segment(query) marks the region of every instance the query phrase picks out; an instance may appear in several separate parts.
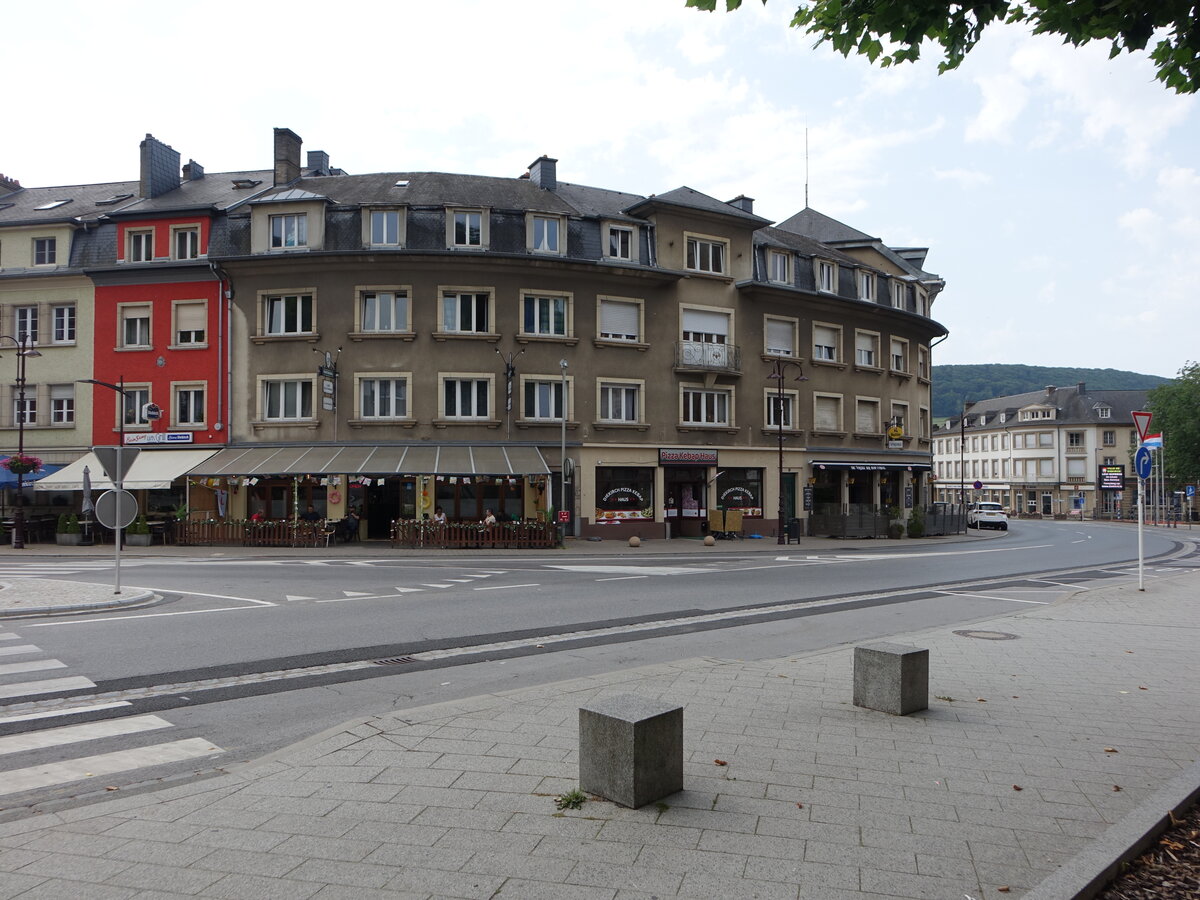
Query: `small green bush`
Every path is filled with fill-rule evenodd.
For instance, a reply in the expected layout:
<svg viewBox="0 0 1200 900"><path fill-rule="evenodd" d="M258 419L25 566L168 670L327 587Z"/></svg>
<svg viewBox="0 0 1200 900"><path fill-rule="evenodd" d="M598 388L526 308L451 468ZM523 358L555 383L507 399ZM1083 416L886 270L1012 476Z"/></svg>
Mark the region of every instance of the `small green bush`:
<svg viewBox="0 0 1200 900"><path fill-rule="evenodd" d="M126 534L150 534L151 531L144 514L139 514L126 530Z"/></svg>
<svg viewBox="0 0 1200 900"><path fill-rule="evenodd" d="M923 537L925 533L924 522L924 512L919 507L913 509L910 515L907 526L907 532L910 537L915 538Z"/></svg>

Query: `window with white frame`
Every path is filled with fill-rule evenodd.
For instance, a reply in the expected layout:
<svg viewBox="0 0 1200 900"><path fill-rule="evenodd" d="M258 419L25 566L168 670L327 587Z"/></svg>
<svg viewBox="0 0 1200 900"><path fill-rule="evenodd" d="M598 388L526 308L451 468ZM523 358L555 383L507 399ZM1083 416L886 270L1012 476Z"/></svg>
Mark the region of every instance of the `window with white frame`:
<svg viewBox="0 0 1200 900"><path fill-rule="evenodd" d="M546 337L566 337L568 333L568 319L569 301L566 296L542 295L523 295L522 300L522 334Z"/></svg>
<svg viewBox="0 0 1200 900"><path fill-rule="evenodd" d="M794 357L796 353L796 336L797 322L793 319L786 319L767 316L764 320L765 344L765 353L772 356Z"/></svg>
<svg viewBox="0 0 1200 900"><path fill-rule="evenodd" d="M369 290L360 292L360 327L362 332L406 332L410 331L409 320L409 296L406 290Z"/></svg>
<svg viewBox="0 0 1200 900"><path fill-rule="evenodd" d="M622 382L602 382L599 387L599 420L603 422L618 423L635 423L639 421L640 411L640 385Z"/></svg>
<svg viewBox="0 0 1200 900"><path fill-rule="evenodd" d="M891 291L892 307L899 309L905 309L907 304L907 299L908 287L906 283L897 279L893 279L891 283Z"/></svg>
<svg viewBox="0 0 1200 900"><path fill-rule="evenodd" d="M176 228L173 233L173 248L174 258L178 260L195 259L199 257L199 244L200 232L199 227L190 227Z"/></svg>
<svg viewBox="0 0 1200 900"><path fill-rule="evenodd" d="M564 404L562 379L523 378L523 418L527 420L537 420L558 422L562 420Z"/></svg>
<svg viewBox="0 0 1200 900"><path fill-rule="evenodd" d="M813 394L814 408L814 430L820 432L833 433L842 432L842 396L832 395Z"/></svg>
<svg viewBox="0 0 1200 900"><path fill-rule="evenodd" d="M768 255L768 271L770 281L778 283L790 283L790 254L779 250L769 250Z"/></svg>
<svg viewBox="0 0 1200 900"><path fill-rule="evenodd" d="M37 398L35 393L27 393L23 401L16 393L13 398L13 424L35 425L37 421Z"/></svg>
<svg viewBox="0 0 1200 900"><path fill-rule="evenodd" d="M307 213L298 213L296 214L282 214L269 216L270 236L270 246L274 249L286 249L306 247L308 243L307 224Z"/></svg>
<svg viewBox="0 0 1200 900"><path fill-rule="evenodd" d="M909 410L908 404L893 402L890 408L891 412L890 419L890 423L902 429L906 435L910 433L908 420ZM986 435L984 439L986 443Z"/></svg>
<svg viewBox="0 0 1200 900"><path fill-rule="evenodd" d="M293 295L273 295L265 297L265 333L269 335L283 335L314 333L313 299L311 294L295 294Z"/></svg>
<svg viewBox="0 0 1200 900"><path fill-rule="evenodd" d="M915 288L916 300L916 310L919 314L928 316L929 312L928 292L919 286Z"/></svg>
<svg viewBox="0 0 1200 900"><path fill-rule="evenodd" d="M765 394L766 411L765 422L768 428L791 430L797 428L796 419L797 394L793 391L784 391L781 396L779 391L767 390Z"/></svg>
<svg viewBox="0 0 1200 900"><path fill-rule="evenodd" d="M305 420L313 418L313 383L311 379L270 379L263 382L263 405L264 419L272 421Z"/></svg>
<svg viewBox="0 0 1200 900"><path fill-rule="evenodd" d="M56 425L66 425L73 424L75 420L75 389L73 384L50 384L51 424Z"/></svg>
<svg viewBox="0 0 1200 900"><path fill-rule="evenodd" d="M736 352L729 344L731 317L729 313L712 310L685 308L681 310L681 359L684 364L691 365L724 367L731 365L736 358Z"/></svg>
<svg viewBox="0 0 1200 900"><path fill-rule="evenodd" d="M730 413L731 397L729 391L692 388L683 388L682 393L682 422L693 425L714 425L727 426L731 423Z"/></svg>
<svg viewBox="0 0 1200 900"><path fill-rule="evenodd" d="M1072 431L1067 433L1067 445L1068 449L1084 449L1086 446L1086 440L1084 432L1078 431Z"/></svg>
<svg viewBox="0 0 1200 900"><path fill-rule="evenodd" d="M482 248L484 244L483 227L483 212L479 210L453 210L451 214L451 243L453 247L476 248Z"/></svg>
<svg viewBox="0 0 1200 900"><path fill-rule="evenodd" d="M902 340L893 338L891 342L890 362L892 371L897 372L908 372L908 367L907 357L908 353L908 346L907 342Z"/></svg>
<svg viewBox="0 0 1200 900"><path fill-rule="evenodd" d="M1038 477L1051 477L1054 473L1053 460L1048 458L1043 458L1038 460Z"/></svg>
<svg viewBox="0 0 1200 900"><path fill-rule="evenodd" d="M37 344L39 335L38 329L39 319L38 306L18 306L14 310L15 335L19 342L26 342L30 344Z"/></svg>
<svg viewBox="0 0 1200 900"><path fill-rule="evenodd" d="M127 259L131 262L148 262L154 260L154 230L132 230L127 233Z"/></svg>
<svg viewBox="0 0 1200 900"><path fill-rule="evenodd" d="M921 407L919 410L919 423L920 431L919 436L923 439L929 439L931 434L931 414L929 408ZM995 437L993 434L993 445L992 449L996 450L995 441Z"/></svg>
<svg viewBox="0 0 1200 900"><path fill-rule="evenodd" d="M174 304L175 324L175 344L181 346L188 346L205 345L207 336L207 303L203 301L187 301Z"/></svg>
<svg viewBox="0 0 1200 900"><path fill-rule="evenodd" d="M37 238L33 239L33 249L34 265L56 265L56 238L51 237L49 238Z"/></svg>
<svg viewBox="0 0 1200 900"><path fill-rule="evenodd" d="M119 305L121 348L147 348L151 346L151 309L148 305Z"/></svg>
<svg viewBox="0 0 1200 900"><path fill-rule="evenodd" d="M459 377L444 377L443 382L443 414L446 419L485 419L489 417L490 401L490 380L481 378Z"/></svg>
<svg viewBox="0 0 1200 900"><path fill-rule="evenodd" d="M598 315L599 323L598 335L601 339L615 341L640 342L641 303L635 301L606 298L600 298Z"/></svg>
<svg viewBox="0 0 1200 900"><path fill-rule="evenodd" d="M174 389L175 400L174 404L175 426L199 427L205 425L205 388L201 385L176 385Z"/></svg>
<svg viewBox="0 0 1200 900"><path fill-rule="evenodd" d="M856 331L855 336L855 365L874 368L878 366L878 344L879 338L877 334L868 332Z"/></svg>
<svg viewBox="0 0 1200 900"><path fill-rule="evenodd" d="M1086 476L1086 458L1074 458L1067 460L1067 478L1080 479Z"/></svg>
<svg viewBox="0 0 1200 900"><path fill-rule="evenodd" d="M125 385L122 407L123 422L127 426L144 426L149 425L149 419L144 415L146 405L150 403L150 387L132 387Z"/></svg>
<svg viewBox="0 0 1200 900"><path fill-rule="evenodd" d="M1106 406L1102 406L1097 409L1099 419L1107 419L1111 418L1111 408Z"/></svg>
<svg viewBox="0 0 1200 900"><path fill-rule="evenodd" d="M1116 446L1116 430L1104 430L1102 433L1102 441L1104 446Z"/></svg>
<svg viewBox="0 0 1200 900"><path fill-rule="evenodd" d="M401 212L397 210L371 210L370 215L370 245L375 246L396 247L400 245Z"/></svg>
<svg viewBox="0 0 1200 900"><path fill-rule="evenodd" d="M924 346L918 346L918 366L917 373L920 378L928 380L930 376L928 349Z"/></svg>
<svg viewBox="0 0 1200 900"><path fill-rule="evenodd" d="M442 331L449 333L489 333L490 294L484 292L442 291Z"/></svg>
<svg viewBox="0 0 1200 900"><path fill-rule="evenodd" d="M1054 432L1039 432L1037 436L1038 438L1038 447L1052 447L1054 443Z"/></svg>
<svg viewBox="0 0 1200 900"><path fill-rule="evenodd" d="M856 398L856 407L855 430L858 433L873 434L880 433L879 418L879 400L872 398Z"/></svg>
<svg viewBox="0 0 1200 900"><path fill-rule="evenodd" d="M404 377L394 378L390 377L364 378L359 379L359 414L361 418L375 418L402 419L408 417L408 379Z"/></svg>
<svg viewBox="0 0 1200 900"><path fill-rule="evenodd" d="M534 214L530 218L530 249L537 253L560 254L562 219L558 217L539 215Z"/></svg>
<svg viewBox="0 0 1200 900"><path fill-rule="evenodd" d="M609 225L608 230L608 237L607 256L614 259L631 260L633 256L633 245L634 233L631 227Z"/></svg>
<svg viewBox="0 0 1200 900"><path fill-rule="evenodd" d="M834 326L819 324L813 324L813 361L839 362L840 328Z"/></svg>
<svg viewBox="0 0 1200 900"><path fill-rule="evenodd" d="M726 270L726 263L727 243L723 241L696 237L688 237L686 241L686 268L693 271L715 274L724 274Z"/></svg>
<svg viewBox="0 0 1200 900"><path fill-rule="evenodd" d="M829 261L817 259L815 263L816 286L818 291L830 293L836 293L837 289L837 265Z"/></svg>
<svg viewBox="0 0 1200 900"><path fill-rule="evenodd" d="M876 289L877 282L875 273L864 270L859 270L857 281L859 299L866 301L874 302L877 296Z"/></svg>

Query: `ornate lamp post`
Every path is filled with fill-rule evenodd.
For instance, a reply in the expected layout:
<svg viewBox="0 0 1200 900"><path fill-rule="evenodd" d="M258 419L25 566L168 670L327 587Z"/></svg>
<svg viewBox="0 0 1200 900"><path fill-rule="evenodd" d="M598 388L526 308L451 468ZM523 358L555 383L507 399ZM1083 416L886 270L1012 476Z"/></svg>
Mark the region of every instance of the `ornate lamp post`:
<svg viewBox="0 0 1200 900"><path fill-rule="evenodd" d="M801 382L808 380L800 363L777 358L768 377L776 381L776 418L778 445L778 509L777 544L782 545L786 544L785 529L785 521L786 511L783 484L784 468L784 435L785 403L784 382L788 368L794 367L800 372L794 381Z"/></svg>
<svg viewBox="0 0 1200 900"><path fill-rule="evenodd" d="M28 358L40 357L42 354L35 348L30 347L30 335L23 332L19 338L8 335L0 335L0 340L11 340L17 349L17 401L15 409L18 429L18 457L24 459L24 428L27 415L25 391L26 381L26 362ZM17 498L12 545L14 549L24 549L26 533L24 507L23 484L26 470L23 464L18 464L15 473L17 477ZM10 471L14 470L10 462Z"/></svg>

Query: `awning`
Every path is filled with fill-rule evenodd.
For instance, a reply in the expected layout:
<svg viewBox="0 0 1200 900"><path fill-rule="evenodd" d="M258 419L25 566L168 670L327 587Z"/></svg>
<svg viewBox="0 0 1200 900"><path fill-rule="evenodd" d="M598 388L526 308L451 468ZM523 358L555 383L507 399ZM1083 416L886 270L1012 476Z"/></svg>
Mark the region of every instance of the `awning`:
<svg viewBox="0 0 1200 900"><path fill-rule="evenodd" d="M128 490L169 488L172 482L213 455L214 449L195 449L149 450L138 448L140 452L133 462L123 482L123 487ZM93 491L112 489L113 484L106 476L103 468L95 454L90 452L80 459L37 482L36 489L40 491L71 491L82 490L83 468L88 466Z"/></svg>
<svg viewBox="0 0 1200 900"><path fill-rule="evenodd" d="M922 462L899 460L873 461L843 461L814 460L810 463L814 469L831 469L857 471L884 471L900 469L911 470L931 470L931 464L927 461Z"/></svg>
<svg viewBox="0 0 1200 900"><path fill-rule="evenodd" d="M243 448L225 448L187 473L192 477L330 475L362 475L374 477L392 475L524 475L549 474L550 469L538 447L520 446L425 445L414 446L355 445L351 446L283 447L260 446Z"/></svg>
<svg viewBox="0 0 1200 900"><path fill-rule="evenodd" d="M64 465L58 464L43 464L42 469L35 473L31 473L23 475L23 483L27 486L63 469ZM15 488L18 482L17 475L9 472L6 468L0 467L0 488Z"/></svg>

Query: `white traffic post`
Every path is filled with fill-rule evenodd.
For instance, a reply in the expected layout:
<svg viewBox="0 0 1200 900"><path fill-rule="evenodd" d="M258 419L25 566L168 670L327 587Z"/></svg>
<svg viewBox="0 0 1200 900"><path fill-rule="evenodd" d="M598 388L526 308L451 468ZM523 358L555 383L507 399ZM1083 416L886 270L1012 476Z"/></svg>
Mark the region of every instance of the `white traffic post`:
<svg viewBox="0 0 1200 900"><path fill-rule="evenodd" d="M1144 489L1145 480L1139 476L1138 481L1138 590L1144 592L1144 578L1143 574L1144 558L1144 536L1143 532L1145 515L1144 504Z"/></svg>

